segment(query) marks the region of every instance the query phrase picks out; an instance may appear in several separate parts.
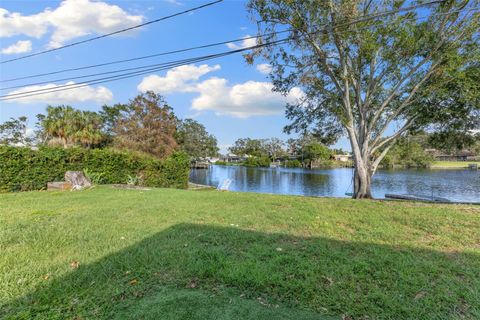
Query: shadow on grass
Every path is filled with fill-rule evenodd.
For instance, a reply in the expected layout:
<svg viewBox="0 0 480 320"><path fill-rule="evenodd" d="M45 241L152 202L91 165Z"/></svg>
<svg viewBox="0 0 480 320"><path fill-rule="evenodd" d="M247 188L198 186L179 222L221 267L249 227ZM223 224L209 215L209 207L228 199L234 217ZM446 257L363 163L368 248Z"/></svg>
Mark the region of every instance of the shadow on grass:
<svg viewBox="0 0 480 320"><path fill-rule="evenodd" d="M417 319L480 317L480 256L472 254L447 254L431 251L354 242L345 242L323 238L304 238L278 234L268 234L233 228L214 227L205 225L179 224L142 241L124 250L105 257L95 263L82 266L63 277L54 279L22 298L0 306L0 318L29 318L123 319L327 319L329 315L347 315L358 318L368 315L372 318Z"/></svg>

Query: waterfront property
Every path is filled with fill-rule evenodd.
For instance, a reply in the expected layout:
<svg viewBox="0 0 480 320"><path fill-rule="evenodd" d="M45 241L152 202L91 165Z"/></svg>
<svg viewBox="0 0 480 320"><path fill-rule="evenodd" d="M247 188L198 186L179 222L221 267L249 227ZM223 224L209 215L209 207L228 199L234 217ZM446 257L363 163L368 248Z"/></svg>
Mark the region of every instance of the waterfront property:
<svg viewBox="0 0 480 320"><path fill-rule="evenodd" d="M455 153L446 153L439 150L433 149L426 149L425 151L430 154L434 157L436 161L460 162L467 161L471 162L480 161L480 156L479 154L469 150L462 150Z"/></svg>
<svg viewBox="0 0 480 320"><path fill-rule="evenodd" d="M31 192L0 194L0 271L0 318L27 319L279 319L396 319L478 319L480 315L480 232L480 210L479 206L447 205L376 201L363 201L212 191L197 191L166 189L132 190L97 187L90 190L75 192Z"/></svg>
<svg viewBox="0 0 480 320"><path fill-rule="evenodd" d="M337 161L344 162L352 161L352 155L348 154L336 154L332 155L333 160Z"/></svg>

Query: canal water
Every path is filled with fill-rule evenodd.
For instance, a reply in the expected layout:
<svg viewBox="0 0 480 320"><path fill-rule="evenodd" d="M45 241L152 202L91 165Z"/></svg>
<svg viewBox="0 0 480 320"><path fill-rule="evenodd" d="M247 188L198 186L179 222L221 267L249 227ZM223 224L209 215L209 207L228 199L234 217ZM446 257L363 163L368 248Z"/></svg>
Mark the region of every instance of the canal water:
<svg viewBox="0 0 480 320"><path fill-rule="evenodd" d="M352 183L352 168L319 169L287 168L250 168L239 166L226 166L214 165L207 169L192 169L190 177L190 181L194 183L209 185L217 187L227 179L231 180L228 190L233 191L301 195L314 196L349 197L346 193L351 193L353 188ZM404 169L400 170L379 170L374 176L372 184L372 191L375 198L384 198L385 193L425 195L446 198L452 201L473 202L480 202L480 170L466 170Z"/></svg>

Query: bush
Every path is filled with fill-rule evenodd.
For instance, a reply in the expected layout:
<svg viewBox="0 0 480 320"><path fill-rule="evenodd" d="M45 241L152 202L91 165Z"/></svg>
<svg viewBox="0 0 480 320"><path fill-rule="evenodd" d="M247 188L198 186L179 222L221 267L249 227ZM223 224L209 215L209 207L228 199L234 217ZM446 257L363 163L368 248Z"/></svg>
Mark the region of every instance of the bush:
<svg viewBox="0 0 480 320"><path fill-rule="evenodd" d="M93 149L71 148L67 149L46 147L35 150L25 147L0 146L0 192L36 190L45 189L48 181L63 181L65 172L69 170L82 171L86 172L88 176L98 178L96 182L109 184L116 183L126 184L130 176L139 176L138 183L143 186L184 188L188 187L189 165L189 160L187 155L183 153L175 153L167 158L160 160L147 156L125 152L120 152L107 149Z"/></svg>
<svg viewBox="0 0 480 320"><path fill-rule="evenodd" d="M285 167L290 168L295 168L302 167L302 165L300 161L296 159L292 160L288 160L284 163L285 165Z"/></svg>
<svg viewBox="0 0 480 320"><path fill-rule="evenodd" d="M253 156L248 158L244 161L243 165L249 167L269 167L270 165L270 161L269 157L257 157Z"/></svg>

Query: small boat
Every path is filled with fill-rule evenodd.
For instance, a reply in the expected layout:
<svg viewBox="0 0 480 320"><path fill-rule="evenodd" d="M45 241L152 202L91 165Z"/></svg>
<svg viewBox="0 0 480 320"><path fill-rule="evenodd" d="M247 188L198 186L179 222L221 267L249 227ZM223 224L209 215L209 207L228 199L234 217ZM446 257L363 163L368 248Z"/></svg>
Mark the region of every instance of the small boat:
<svg viewBox="0 0 480 320"><path fill-rule="evenodd" d="M403 194L402 195L394 194L385 194L385 198L389 199L406 200L420 201L431 202L452 202L448 199L439 197L424 195Z"/></svg>

